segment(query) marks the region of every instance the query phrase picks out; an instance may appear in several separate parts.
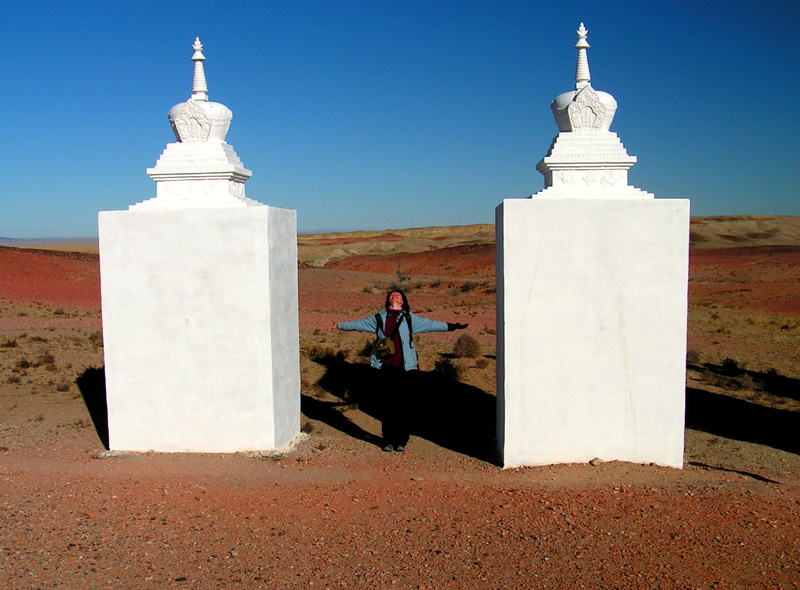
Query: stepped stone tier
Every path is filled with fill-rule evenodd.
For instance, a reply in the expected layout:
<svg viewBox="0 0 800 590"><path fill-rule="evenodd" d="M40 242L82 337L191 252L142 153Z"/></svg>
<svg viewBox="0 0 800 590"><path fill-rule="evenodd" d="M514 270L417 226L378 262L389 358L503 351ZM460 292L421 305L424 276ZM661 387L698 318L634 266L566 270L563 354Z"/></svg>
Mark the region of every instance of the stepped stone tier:
<svg viewBox="0 0 800 590"><path fill-rule="evenodd" d="M177 141L168 145L154 168L146 171L156 182L156 197L134 205L126 211L99 212L101 284L109 442L111 450L181 452L225 452L279 449L289 444L300 431L300 398L296 212L267 206L245 197L244 184L252 173L245 169L232 147L224 142L233 115L225 105L209 102L200 39L193 46L194 75L191 98L169 110L169 119Z"/></svg>
<svg viewBox="0 0 800 590"><path fill-rule="evenodd" d="M587 31L581 23L578 34L575 90L559 95L550 105L560 132L537 168L545 177L545 188L528 199L506 199L496 210L497 255L498 383L497 433L504 466L619 460L682 467L683 459L689 224L689 201L682 199L659 199L627 184L627 171L635 162L609 128L618 104L611 95L591 88L587 54Z"/></svg>

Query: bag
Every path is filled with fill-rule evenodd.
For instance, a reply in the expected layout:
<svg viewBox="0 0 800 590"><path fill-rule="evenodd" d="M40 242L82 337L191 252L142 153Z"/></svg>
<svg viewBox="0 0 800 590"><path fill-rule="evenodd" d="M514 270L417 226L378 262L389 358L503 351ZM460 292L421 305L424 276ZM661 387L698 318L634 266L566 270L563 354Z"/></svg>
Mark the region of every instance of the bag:
<svg viewBox="0 0 800 590"><path fill-rule="evenodd" d="M375 346L375 351L377 358L382 359L388 358L394 356L394 343L392 339L387 337L388 338L381 338L377 339Z"/></svg>
<svg viewBox="0 0 800 590"><path fill-rule="evenodd" d="M394 333L391 336L376 339L375 348L375 353L377 358L382 360L391 357L395 354L394 337ZM375 314L377 323L376 332L376 337L379 330L383 330L382 320L380 314ZM401 315L396 323L394 331L396 331L403 316Z"/></svg>

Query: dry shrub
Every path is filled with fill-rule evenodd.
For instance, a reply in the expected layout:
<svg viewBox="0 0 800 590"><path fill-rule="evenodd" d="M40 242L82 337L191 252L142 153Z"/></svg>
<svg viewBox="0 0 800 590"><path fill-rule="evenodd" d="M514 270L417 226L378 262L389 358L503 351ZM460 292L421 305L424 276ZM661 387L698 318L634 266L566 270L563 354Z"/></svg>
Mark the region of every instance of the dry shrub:
<svg viewBox="0 0 800 590"><path fill-rule="evenodd" d="M41 354L33 364L34 367L42 367L48 370L52 371L56 371L55 359L54 355L48 352L46 352Z"/></svg>
<svg viewBox="0 0 800 590"><path fill-rule="evenodd" d="M723 380L718 374L711 370L703 370L701 376L702 380L708 384L712 386L722 386Z"/></svg>
<svg viewBox="0 0 800 590"><path fill-rule="evenodd" d="M435 363L434 367L436 371L451 379L458 381L462 375L462 368L448 359L441 359Z"/></svg>
<svg viewBox="0 0 800 590"><path fill-rule="evenodd" d="M740 365L737 361L727 356L722 362L722 371L724 375L729 376L735 377L741 375L744 371L744 365Z"/></svg>
<svg viewBox="0 0 800 590"><path fill-rule="evenodd" d="M700 352L695 349L689 349L686 353L686 360L687 364L695 365L700 362Z"/></svg>
<svg viewBox="0 0 800 590"><path fill-rule="evenodd" d="M374 343L372 339L367 339L364 343L362 347L358 352L359 357L370 357L372 352L373 346Z"/></svg>
<svg viewBox="0 0 800 590"><path fill-rule="evenodd" d="M482 369L486 368L489 364L489 360L485 358L481 358L477 360L476 365L477 369Z"/></svg>
<svg viewBox="0 0 800 590"><path fill-rule="evenodd" d="M14 365L15 372L23 371L33 366L27 358L23 357Z"/></svg>
<svg viewBox="0 0 800 590"><path fill-rule="evenodd" d="M93 346L97 348L103 347L103 335L101 330L97 330L88 335L88 340Z"/></svg>
<svg viewBox="0 0 800 590"><path fill-rule="evenodd" d="M344 362L347 353L341 350L336 351L330 347L322 347L317 345L313 345L307 349L307 355L314 361L323 362Z"/></svg>
<svg viewBox="0 0 800 590"><path fill-rule="evenodd" d="M5 338L1 344L0 342L0 347L5 348L14 348L18 347L18 343L17 343L16 339L11 339Z"/></svg>
<svg viewBox="0 0 800 590"><path fill-rule="evenodd" d="M474 337L465 334L459 337L454 346L453 352L457 358L476 358L481 355L481 349L480 345Z"/></svg>
<svg viewBox="0 0 800 590"><path fill-rule="evenodd" d="M62 380L56 385L56 389L57 391L62 392L68 391L71 387L71 383L70 382L66 380Z"/></svg>
<svg viewBox="0 0 800 590"><path fill-rule="evenodd" d="M744 373L738 380L738 384L740 389L747 390L751 391L757 389L757 383L749 373Z"/></svg>

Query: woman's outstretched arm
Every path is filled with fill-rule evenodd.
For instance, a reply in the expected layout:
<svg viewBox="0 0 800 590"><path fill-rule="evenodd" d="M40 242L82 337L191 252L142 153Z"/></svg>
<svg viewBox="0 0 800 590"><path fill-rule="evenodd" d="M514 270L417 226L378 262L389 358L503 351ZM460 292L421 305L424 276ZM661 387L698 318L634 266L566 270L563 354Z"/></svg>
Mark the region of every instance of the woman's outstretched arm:
<svg viewBox="0 0 800 590"><path fill-rule="evenodd" d="M378 326L375 314L358 320L342 322L331 326L343 331L357 331L374 333Z"/></svg>

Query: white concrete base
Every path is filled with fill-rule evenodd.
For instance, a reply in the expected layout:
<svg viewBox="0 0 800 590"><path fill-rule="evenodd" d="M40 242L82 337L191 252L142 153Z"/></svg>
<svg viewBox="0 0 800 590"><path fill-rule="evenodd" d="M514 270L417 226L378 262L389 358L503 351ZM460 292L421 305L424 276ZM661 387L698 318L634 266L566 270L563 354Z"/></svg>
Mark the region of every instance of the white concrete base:
<svg viewBox="0 0 800 590"><path fill-rule="evenodd" d="M496 210L497 254L498 397L497 414L498 436L504 467L590 461L595 458L683 467L689 226L689 200L550 199L538 197L504 201Z"/></svg>
<svg viewBox="0 0 800 590"><path fill-rule="evenodd" d="M300 431L299 332L295 211L262 206L207 209L140 209L99 213L102 309L110 450L181 452L225 452L278 449L288 445Z"/></svg>

